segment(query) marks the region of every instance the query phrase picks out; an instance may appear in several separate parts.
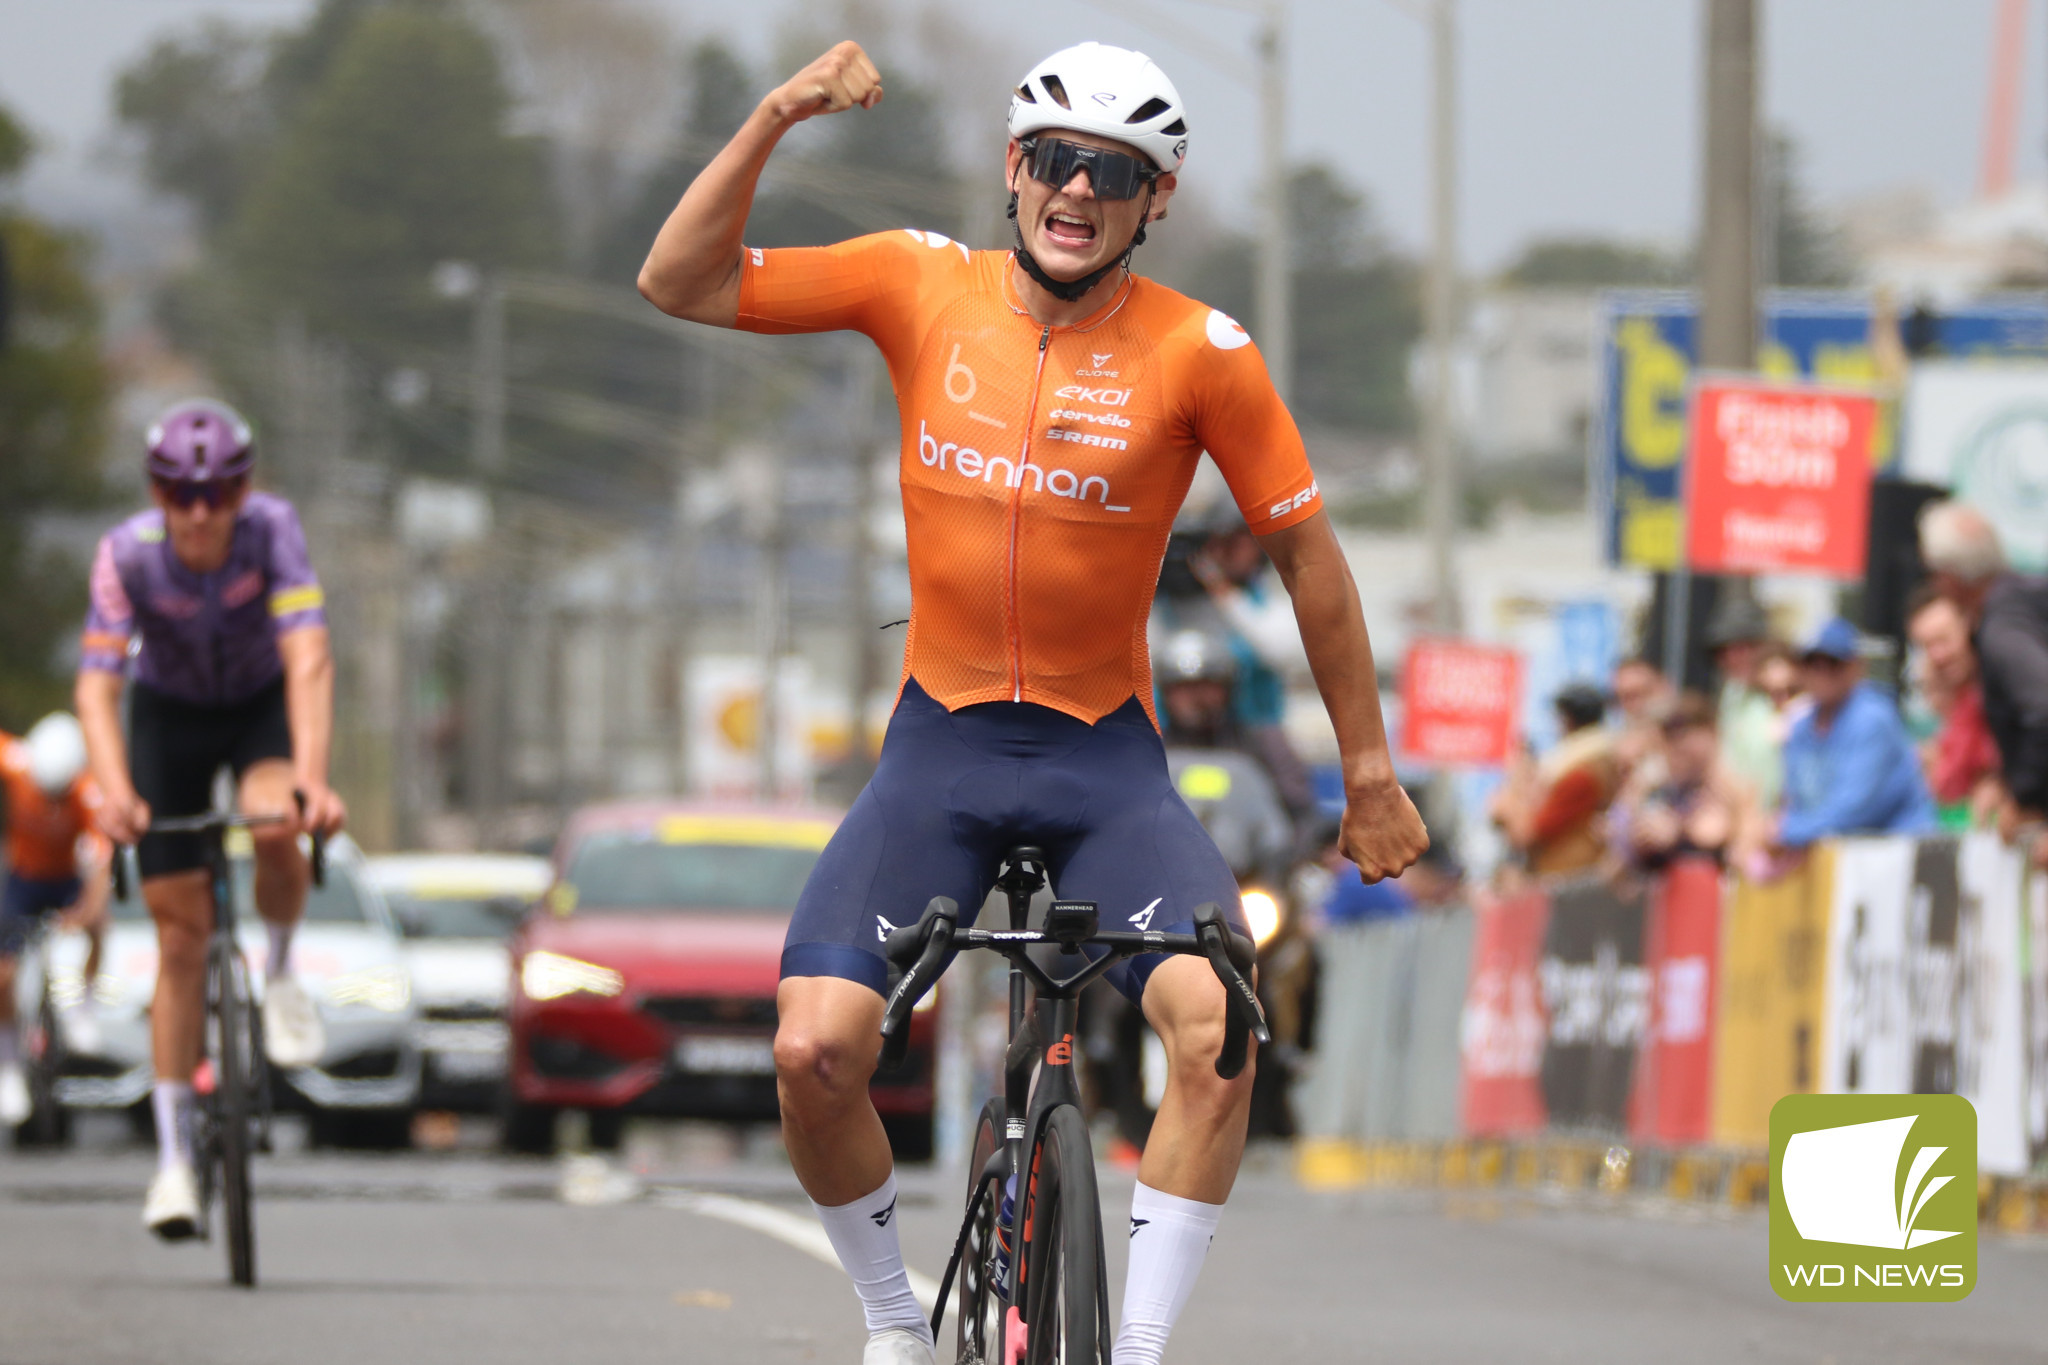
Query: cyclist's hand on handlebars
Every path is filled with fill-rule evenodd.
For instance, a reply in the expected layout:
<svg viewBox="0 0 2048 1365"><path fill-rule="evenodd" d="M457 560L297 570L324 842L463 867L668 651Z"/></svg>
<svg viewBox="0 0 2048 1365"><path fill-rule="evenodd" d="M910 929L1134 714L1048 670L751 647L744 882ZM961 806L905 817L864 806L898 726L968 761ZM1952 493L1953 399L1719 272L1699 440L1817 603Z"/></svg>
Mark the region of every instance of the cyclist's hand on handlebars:
<svg viewBox="0 0 2048 1365"><path fill-rule="evenodd" d="M859 45L849 40L836 45L770 94L765 102L779 119L792 124L819 114L838 113L855 105L872 109L882 98L882 82L877 68Z"/></svg>
<svg viewBox="0 0 2048 1365"><path fill-rule="evenodd" d="M96 817L102 831L116 844L131 845L138 843L148 828L151 818L150 808L131 787L121 791L103 793Z"/></svg>
<svg viewBox="0 0 2048 1365"><path fill-rule="evenodd" d="M341 797L324 783L301 783L299 790L304 799L303 812L300 822L300 829L331 836L345 825L347 813Z"/></svg>
<svg viewBox="0 0 2048 1365"><path fill-rule="evenodd" d="M1400 784L1389 775L1383 782L1349 790L1339 838L1340 849L1359 869L1363 881L1370 883L1399 875L1419 859L1431 841L1417 810Z"/></svg>

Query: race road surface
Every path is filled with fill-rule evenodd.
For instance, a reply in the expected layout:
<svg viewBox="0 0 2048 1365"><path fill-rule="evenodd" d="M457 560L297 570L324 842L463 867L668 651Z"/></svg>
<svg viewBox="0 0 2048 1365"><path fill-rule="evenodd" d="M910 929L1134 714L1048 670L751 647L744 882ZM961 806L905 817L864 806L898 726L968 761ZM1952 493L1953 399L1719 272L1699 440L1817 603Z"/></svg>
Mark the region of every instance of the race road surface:
<svg viewBox="0 0 2048 1365"><path fill-rule="evenodd" d="M143 1152L107 1148L53 1157L0 1152L0 1365L412 1365L421 1362L767 1365L858 1361L863 1337L853 1295L837 1269L818 1260L819 1230L771 1142L749 1141L745 1155L702 1137L608 1166L505 1160L484 1154L282 1155L262 1162L259 1239L264 1284L252 1293L227 1289L218 1247L161 1248L138 1228L139 1195L150 1166ZM1314 1196L1296 1188L1273 1153L1258 1154L1231 1203L1199 1290L1166 1357L1174 1365L1571 1361L1572 1365L1758 1362L2013 1362L2043 1358L2048 1246L1987 1236L1976 1294L1957 1306L1822 1306L1782 1304L1766 1287L1762 1218L1706 1216L1665 1208L1410 1195ZM912 1267L935 1277L951 1242L951 1188L906 1171L900 1215ZM1113 1292L1120 1292L1129 1175L1104 1169Z"/></svg>

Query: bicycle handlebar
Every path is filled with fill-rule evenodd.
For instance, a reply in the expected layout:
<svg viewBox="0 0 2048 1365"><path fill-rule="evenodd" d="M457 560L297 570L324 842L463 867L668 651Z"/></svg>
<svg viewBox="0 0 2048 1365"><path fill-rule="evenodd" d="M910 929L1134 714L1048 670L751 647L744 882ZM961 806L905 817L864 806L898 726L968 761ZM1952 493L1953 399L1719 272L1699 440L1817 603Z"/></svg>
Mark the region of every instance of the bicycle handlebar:
<svg viewBox="0 0 2048 1365"><path fill-rule="evenodd" d="M154 834L206 834L233 828L260 828L282 823L288 818L279 812L248 815L214 811L192 816L153 818L146 832ZM116 899L125 903L130 899L126 861L122 856L122 845L113 845L110 861L111 888ZM325 833L311 830L309 858L312 885L324 888L326 878ZM295 792L294 796L303 817L305 801L303 793Z"/></svg>
<svg viewBox="0 0 2048 1365"><path fill-rule="evenodd" d="M1272 1037L1255 992L1244 974L1256 964L1255 944L1228 924L1219 905L1209 902L1196 909L1196 933L1102 931L1071 947L1100 947L1116 958L1152 953L1204 956L1226 990L1226 1029L1223 1047L1215 1063L1218 1076L1232 1080L1244 1070L1250 1038L1269 1045ZM899 1065L908 1046L910 1014L919 999L934 985L957 949L989 948L1015 960L1028 948L1041 944L1059 944L1059 940L1040 931L958 929L958 905L947 897L934 897L916 924L892 930L884 949L896 978L889 994L880 1031L883 1039L880 1066Z"/></svg>

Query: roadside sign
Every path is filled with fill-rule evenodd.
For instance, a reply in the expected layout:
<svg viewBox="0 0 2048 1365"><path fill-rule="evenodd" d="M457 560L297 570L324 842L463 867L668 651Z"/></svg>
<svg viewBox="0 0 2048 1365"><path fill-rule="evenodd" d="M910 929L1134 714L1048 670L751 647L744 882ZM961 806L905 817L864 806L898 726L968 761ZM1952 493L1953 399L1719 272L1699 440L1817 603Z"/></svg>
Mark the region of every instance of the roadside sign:
<svg viewBox="0 0 2048 1365"><path fill-rule="evenodd" d="M1861 578L1866 564L1873 438L1879 407L1874 395L1716 375L1696 382L1692 396L1686 481L1686 561L1694 571L1708 573L1808 572L1846 579Z"/></svg>
<svg viewBox="0 0 2048 1365"><path fill-rule="evenodd" d="M1515 651L1454 640L1424 638L1411 645L1404 661L1402 679L1403 721L1401 746L1407 759L1420 763L1500 767L1508 761L1515 738L1522 663Z"/></svg>
<svg viewBox="0 0 2048 1365"><path fill-rule="evenodd" d="M1685 457L1685 404L1695 362L1696 302L1679 291L1617 290L1602 293L1600 377L1593 426L1592 477L1596 514L1604 526L1608 563L1657 570L1676 569L1683 553L1681 498ZM1857 291L1771 291L1762 298L1758 370L1769 380L1803 380L1854 388L1876 383L1879 368L1870 344L1871 298ZM2039 357L2048 352L2048 298L2018 295L1980 300L1941 313L1930 321L1933 354L1974 359ZM1900 473L1900 443L1887 412L1874 433L1872 463L1881 478ZM1906 464L1918 462L1919 452L1908 451Z"/></svg>

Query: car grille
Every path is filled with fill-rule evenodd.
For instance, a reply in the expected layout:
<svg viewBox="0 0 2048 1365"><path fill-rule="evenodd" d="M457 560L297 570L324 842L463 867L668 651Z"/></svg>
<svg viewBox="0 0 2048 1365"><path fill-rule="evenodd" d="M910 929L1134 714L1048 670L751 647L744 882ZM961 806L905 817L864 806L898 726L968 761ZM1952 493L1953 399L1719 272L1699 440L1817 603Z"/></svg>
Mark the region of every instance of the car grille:
<svg viewBox="0 0 2048 1365"><path fill-rule="evenodd" d="M667 996L647 998L641 1002L641 1010L673 1026L749 1026L773 1029L776 1025L778 1016L773 998L747 997Z"/></svg>
<svg viewBox="0 0 2048 1365"><path fill-rule="evenodd" d="M479 1003L452 1005L437 1005L424 1007L421 1012L423 1019L456 1022L491 1021L502 1019L506 1010L501 1006Z"/></svg>
<svg viewBox="0 0 2048 1365"><path fill-rule="evenodd" d="M362 1080L387 1079L398 1073L402 1057L397 1049L377 1049L357 1054L332 1065L321 1068L329 1077L344 1080Z"/></svg>
<svg viewBox="0 0 2048 1365"><path fill-rule="evenodd" d="M528 1054L535 1072L551 1078L588 1081L604 1079L619 1070L626 1064L619 1059L569 1038L542 1035L533 1037L528 1044Z"/></svg>

